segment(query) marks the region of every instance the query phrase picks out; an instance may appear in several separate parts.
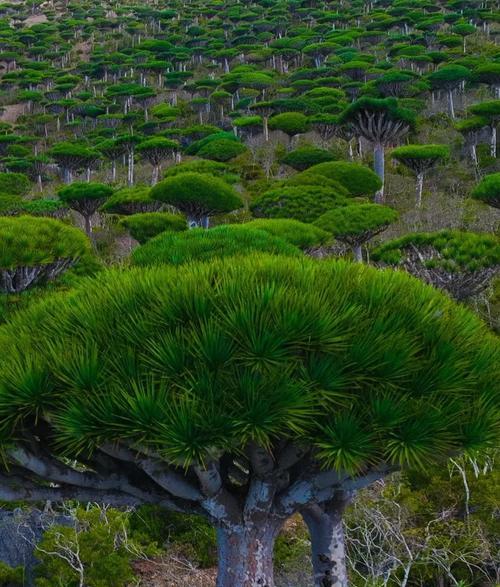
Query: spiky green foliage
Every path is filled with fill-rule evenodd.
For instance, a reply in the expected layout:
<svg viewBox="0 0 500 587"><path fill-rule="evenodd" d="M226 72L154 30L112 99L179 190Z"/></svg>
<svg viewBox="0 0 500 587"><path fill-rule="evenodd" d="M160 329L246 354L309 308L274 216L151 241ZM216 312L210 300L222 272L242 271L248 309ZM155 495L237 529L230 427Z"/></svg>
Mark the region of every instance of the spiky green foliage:
<svg viewBox="0 0 500 587"><path fill-rule="evenodd" d="M199 151L212 142L222 140L222 139L237 142L239 142L239 139L233 133L229 132L215 132L208 135L192 143L184 150L187 155L197 155Z"/></svg>
<svg viewBox="0 0 500 587"><path fill-rule="evenodd" d="M428 76L428 80L433 88L438 89L452 89L457 87L464 81L468 80L471 76L471 71L467 68L461 65L455 64L448 64L450 65L445 65L433 72Z"/></svg>
<svg viewBox="0 0 500 587"><path fill-rule="evenodd" d="M298 248L281 238L263 230L248 228L244 225L224 225L210 230L194 229L184 233L177 234L169 232L161 234L133 252L132 259L135 265L146 266L160 264L165 264L179 265L194 261L209 261L213 259L238 255L243 256L258 252L295 256L300 254Z"/></svg>
<svg viewBox="0 0 500 587"><path fill-rule="evenodd" d="M74 170L86 167L99 158L99 154L96 150L90 149L78 143L63 142L59 142L50 149L49 154L61 167Z"/></svg>
<svg viewBox="0 0 500 587"><path fill-rule="evenodd" d="M346 242L351 245L358 245L368 241L375 235L386 229L389 225L397 220L399 215L396 210L389 207L376 204L366 203L368 204L358 204L342 207L328 211L316 220L314 224L325 231L333 235L336 239Z"/></svg>
<svg viewBox="0 0 500 587"><path fill-rule="evenodd" d="M222 138L222 139L211 141L198 150L197 156L219 162L226 162L231 160L245 152L247 150L246 146L233 140Z"/></svg>
<svg viewBox="0 0 500 587"><path fill-rule="evenodd" d="M424 264L429 268L441 267L450 272L461 271L473 271L484 268L500 266L500 240L494 234L465 232L454 230L443 230L432 233L413 233L384 243L374 251L372 255L374 260L381 261L388 264L397 265L406 258L406 251L415 247L419 249L432 249L436 252Z"/></svg>
<svg viewBox="0 0 500 587"><path fill-rule="evenodd" d="M291 137L306 132L309 127L308 117L299 112L283 112L272 117L269 121L269 129L274 130L280 130Z"/></svg>
<svg viewBox="0 0 500 587"><path fill-rule="evenodd" d="M340 196L348 197L350 192L338 181L328 178L324 175L319 174L306 170L307 171L298 173L287 179L285 185L288 186L317 186L330 189L336 192Z"/></svg>
<svg viewBox="0 0 500 587"><path fill-rule="evenodd" d="M31 188L31 183L27 176L21 173L8 173L4 172L0 174L0 193L23 196L28 194Z"/></svg>
<svg viewBox="0 0 500 587"><path fill-rule="evenodd" d="M470 112L480 117L485 118L491 121L498 121L500 118L500 100L491 100L489 101L485 101L475 104L470 107Z"/></svg>
<svg viewBox="0 0 500 587"><path fill-rule="evenodd" d="M179 232L187 229L186 219L182 215L178 215L164 212L152 212L148 213L143 213L133 214L120 220L120 225L127 229L133 238L142 244L161 233L166 231Z"/></svg>
<svg viewBox="0 0 500 587"><path fill-rule="evenodd" d="M450 153L450 149L448 145L427 144L425 145L408 145L396 148L391 152L391 156L409 168L416 173L427 170L435 165L439 162L447 159Z"/></svg>
<svg viewBox="0 0 500 587"><path fill-rule="evenodd" d="M78 258L89 251L88 239L78 230L59 221L46 218L34 218L30 216L21 216L14 218L0 218L0 269L8 269L23 266L27 267L51 263L56 260L66 258Z"/></svg>
<svg viewBox="0 0 500 587"><path fill-rule="evenodd" d="M151 191L151 198L174 206L189 216L197 219L203 216L208 216L216 213L229 212L242 206L242 200L232 187L223 180L208 174L190 172L168 177L157 185Z"/></svg>
<svg viewBox="0 0 500 587"><path fill-rule="evenodd" d="M354 102L346 108L339 118L339 124L357 123L361 117L368 117L375 118L383 116L386 123L388 122L395 123L400 123L410 128L415 125L416 118L415 114L412 110L402 107L396 98L380 98L362 97ZM384 128L379 128L378 131L383 132Z"/></svg>
<svg viewBox="0 0 500 587"><path fill-rule="evenodd" d="M22 202L21 210L25 214L36 216L51 216L56 217L68 210L64 203L58 200L45 198L40 198Z"/></svg>
<svg viewBox="0 0 500 587"><path fill-rule="evenodd" d="M231 172L229 167L225 163L204 159L194 159L169 167L165 172L164 177L166 178L185 173L195 173L210 174L221 178L230 183L235 183L239 177L236 174Z"/></svg>
<svg viewBox="0 0 500 587"><path fill-rule="evenodd" d="M3 438L19 438L30 432L38 419L49 425L55 450L70 457L85 454L94 447L119 441L149 448L166 460L185 465L206 460L211 454L242 449L252 441L266 447L283 438L316 447L323 466L354 473L381 462L421 467L462 450L475 450L498 442L498 419L500 347L479 319L438 292L403 273L373 269L342 262L253 256L175 268L161 267L107 272L64 296L56 296L28 309L0 329L0 421Z"/></svg>
<svg viewBox="0 0 500 587"><path fill-rule="evenodd" d="M331 161L335 158L329 151L322 149L311 147L302 147L287 154L281 161L283 163L298 171L302 171L320 163Z"/></svg>
<svg viewBox="0 0 500 587"><path fill-rule="evenodd" d="M161 205L151 198L151 188L147 186L134 186L136 187L124 188L117 191L108 198L105 201L100 208L102 212L118 214L133 214L152 211L156 210Z"/></svg>
<svg viewBox="0 0 500 587"><path fill-rule="evenodd" d="M85 257L89 258L89 242L81 231L56 220L47 218L36 218L32 216L21 216L19 217L0 217L0 292L9 294L22 292L34 286L54 279Z"/></svg>
<svg viewBox="0 0 500 587"><path fill-rule="evenodd" d="M332 161L318 164L310 167L304 175L320 175L337 182L347 189L350 195L355 196L365 196L372 195L381 187L382 183L379 177L370 169L363 165L341 161Z"/></svg>
<svg viewBox="0 0 500 587"><path fill-rule="evenodd" d="M80 207L85 207L86 203L97 202L97 208L113 193L113 188L103 183L99 183L79 182L77 181L59 190L58 195L60 199L71 207L78 211Z"/></svg>
<svg viewBox="0 0 500 587"><path fill-rule="evenodd" d="M250 207L254 215L258 217L277 218L287 218L299 220L305 222L312 222L328 210L339 205L346 205L348 201L343 194L339 194L337 190L327 187L312 185L290 186L285 185L267 191L253 200Z"/></svg>
<svg viewBox="0 0 500 587"><path fill-rule="evenodd" d="M154 137L147 139L138 144L137 149L143 156L153 161L158 160L156 159L162 160L175 151L179 149L179 144L175 141L162 137Z"/></svg>
<svg viewBox="0 0 500 587"><path fill-rule="evenodd" d="M500 209L500 173L495 173L484 177L480 182L473 190L471 194L473 198L484 202L492 207Z"/></svg>
<svg viewBox="0 0 500 587"><path fill-rule="evenodd" d="M310 248L318 245L326 241L330 235L327 232L316 226L295 220L291 219L273 218L267 218L265 219L258 219L248 222L244 226L249 228L262 230L280 238L302 249Z"/></svg>
<svg viewBox="0 0 500 587"><path fill-rule="evenodd" d="M0 193L0 215L12 215L18 213L22 208L24 203L22 198L19 196Z"/></svg>
<svg viewBox="0 0 500 587"><path fill-rule="evenodd" d="M92 231L91 218L104 203L113 193L114 190L108 185L100 183L82 182L75 182L59 190L58 194L61 201L65 203L70 208L81 214L85 220L85 230L90 237Z"/></svg>

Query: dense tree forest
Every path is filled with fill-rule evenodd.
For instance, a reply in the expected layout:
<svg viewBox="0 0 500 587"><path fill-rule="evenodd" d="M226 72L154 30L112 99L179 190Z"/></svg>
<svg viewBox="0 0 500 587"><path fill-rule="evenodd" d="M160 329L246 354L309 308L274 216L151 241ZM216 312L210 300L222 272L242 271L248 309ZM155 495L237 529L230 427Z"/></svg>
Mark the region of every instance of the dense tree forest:
<svg viewBox="0 0 500 587"><path fill-rule="evenodd" d="M500 163L497 134L500 119L500 10L496 0L13 0L0 6L0 587L494 587L500 585L498 443L500 436Z"/></svg>

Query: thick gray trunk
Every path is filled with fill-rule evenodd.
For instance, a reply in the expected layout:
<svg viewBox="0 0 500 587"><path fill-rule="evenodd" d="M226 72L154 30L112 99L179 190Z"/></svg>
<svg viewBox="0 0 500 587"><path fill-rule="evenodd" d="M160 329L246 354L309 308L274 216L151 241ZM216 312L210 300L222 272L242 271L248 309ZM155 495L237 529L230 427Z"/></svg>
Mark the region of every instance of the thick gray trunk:
<svg viewBox="0 0 500 587"><path fill-rule="evenodd" d="M189 229L198 228L208 229L210 226L210 216L188 216L188 225Z"/></svg>
<svg viewBox="0 0 500 587"><path fill-rule="evenodd" d="M310 533L314 578L314 587L348 587L348 579L345 555L345 547L342 517L345 503L341 501L327 507L315 505L305 508L302 513L303 518L307 525Z"/></svg>
<svg viewBox="0 0 500 587"><path fill-rule="evenodd" d="M417 174L416 191L416 207L419 208L421 207L422 201L423 184L424 178L424 172L423 174L422 172Z"/></svg>
<svg viewBox="0 0 500 587"><path fill-rule="evenodd" d="M381 188L376 192L374 200L377 203L383 203L385 198L384 193L385 166L385 156L384 147L381 143L377 143L374 148L374 170L380 179L382 183Z"/></svg>
<svg viewBox="0 0 500 587"><path fill-rule="evenodd" d="M362 246L360 245L356 245L354 246L353 247L353 252L356 262L363 263Z"/></svg>
<svg viewBox="0 0 500 587"><path fill-rule="evenodd" d="M275 540L282 526L281 522L262 520L258 523L228 528L218 528L217 535L219 566L216 587L274 587L273 553Z"/></svg>

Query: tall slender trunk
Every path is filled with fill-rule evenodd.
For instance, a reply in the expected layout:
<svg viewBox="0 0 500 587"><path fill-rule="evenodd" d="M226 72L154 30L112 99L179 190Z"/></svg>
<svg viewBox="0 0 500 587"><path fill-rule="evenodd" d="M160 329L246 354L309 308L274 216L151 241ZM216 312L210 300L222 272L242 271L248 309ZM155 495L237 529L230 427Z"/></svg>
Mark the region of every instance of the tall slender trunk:
<svg viewBox="0 0 500 587"><path fill-rule="evenodd" d="M472 162L476 169L478 166L477 147L475 143L473 143L470 148L471 158Z"/></svg>
<svg viewBox="0 0 500 587"><path fill-rule="evenodd" d="M275 521L261 520L257 523L250 523L245 525L228 528L218 528L217 535L219 566L216 587L275 587L273 563L273 553L275 541L282 526L282 521Z"/></svg>
<svg viewBox="0 0 500 587"><path fill-rule="evenodd" d="M301 512L310 533L315 587L348 587L348 578L345 553L345 544L342 517L345 508L349 501L348 497L342 496L325 505L310 505Z"/></svg>
<svg viewBox="0 0 500 587"><path fill-rule="evenodd" d="M377 143L374 147L374 171L379 177L382 183L381 187L376 193L374 199L375 203L383 203L385 199L384 191L385 171L385 152L384 147L381 143Z"/></svg>
<svg viewBox="0 0 500 587"><path fill-rule="evenodd" d="M422 201L423 184L424 180L424 174L423 172L419 172L416 177L417 181L416 182L416 207L419 208L421 207Z"/></svg>
<svg viewBox="0 0 500 587"><path fill-rule="evenodd" d="M496 158L497 150L497 131L496 124L491 125L491 134L490 149L490 153L492 157Z"/></svg>
<svg viewBox="0 0 500 587"><path fill-rule="evenodd" d="M269 140L269 135L268 118L267 116L263 116L262 121L263 119L263 125L264 139L267 143Z"/></svg>
<svg viewBox="0 0 500 587"><path fill-rule="evenodd" d="M450 89L448 92L448 98L449 112L451 119L455 119L454 99L453 96L453 90Z"/></svg>
<svg viewBox="0 0 500 587"><path fill-rule="evenodd" d="M159 165L154 165L153 167L152 174L151 185L154 186L158 183L160 170Z"/></svg>
<svg viewBox="0 0 500 587"><path fill-rule="evenodd" d="M134 151L132 148L129 152L128 157L128 185L133 187L134 183Z"/></svg>
<svg viewBox="0 0 500 587"><path fill-rule="evenodd" d="M92 234L92 230L91 217L87 215L85 215L84 218L85 227L85 231L88 237L90 238Z"/></svg>
<svg viewBox="0 0 500 587"><path fill-rule="evenodd" d="M352 139L348 141L348 148L349 160L352 161L354 160L354 155L353 150Z"/></svg>

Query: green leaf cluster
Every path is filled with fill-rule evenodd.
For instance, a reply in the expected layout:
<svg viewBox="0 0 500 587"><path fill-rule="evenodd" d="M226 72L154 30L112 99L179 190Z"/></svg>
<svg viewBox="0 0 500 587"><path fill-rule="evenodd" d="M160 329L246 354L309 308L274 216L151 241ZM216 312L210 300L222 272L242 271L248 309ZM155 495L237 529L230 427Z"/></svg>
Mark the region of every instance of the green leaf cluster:
<svg viewBox="0 0 500 587"><path fill-rule="evenodd" d="M443 268L450 272L461 271L473 271L483 268L500 266L500 239L492 234L465 232L454 230L443 230L438 232L428 233L413 233L384 243L372 252L372 256L374 260L393 265L397 265L405 259L407 249L414 248L435 251L431 260L426 261L426 266L430 268L435 267Z"/></svg>
<svg viewBox="0 0 500 587"><path fill-rule="evenodd" d="M303 171L315 165L325 162L332 161L335 157L328 151L323 149L312 147L303 147L287 153L282 159L281 162L289 166L298 171Z"/></svg>
<svg viewBox="0 0 500 587"><path fill-rule="evenodd" d="M305 249L320 245L329 238L329 234L319 227L292 219L278 218L255 219L243 225L246 227L261 230L269 233L286 241L291 244L300 248Z"/></svg>
<svg viewBox="0 0 500 587"><path fill-rule="evenodd" d="M362 242L369 239L375 233L379 232L397 220L399 215L396 210L389 207L370 203L365 204L356 204L334 209L327 212L317 219L314 224L318 227L332 235L339 240Z"/></svg>
<svg viewBox="0 0 500 587"><path fill-rule="evenodd" d="M250 207L254 215L258 217L277 218L288 218L311 223L328 210L337 206L346 205L348 201L343 194L332 188L313 185L285 185L281 187L274 188L255 198L251 203Z"/></svg>
<svg viewBox="0 0 500 587"><path fill-rule="evenodd" d="M254 255L174 267L161 266L104 272L63 296L53 296L21 313L0 328L1 377L0 396L0 421L3 438L18 437L40 415L53 426L54 440L61 453L69 456L87 452L97 445L119 441L150 448L165 459L183 465L207 460L212 453L241 451L250 441L266 446L281 438L317 447L323 465L353 472L381 462L422 468L460 450L473 451L498 442L498 419L500 348L496 339L472 312L403 272L383 271L346 262ZM190 232L167 236L179 240ZM241 239L251 230L240 228Z"/></svg>
<svg viewBox="0 0 500 587"><path fill-rule="evenodd" d="M48 264L60 259L78 259L90 251L88 240L80 230L53 219L45 218L37 218L30 216L11 217L0 217L0 269L8 269L18 267L31 267Z"/></svg>
<svg viewBox="0 0 500 587"><path fill-rule="evenodd" d="M495 208L500 208L500 173L496 173L485 176L473 190L471 194L473 198L482 201Z"/></svg>
<svg viewBox="0 0 500 587"><path fill-rule="evenodd" d="M213 259L240 255L250 255L257 252L295 256L300 254L299 249L281 238L263 230L248 228L244 225L224 225L209 230L199 229L193 229L183 233L168 232L161 234L133 252L132 260L135 265L145 266L163 264L179 265L193 261L208 261Z"/></svg>
<svg viewBox="0 0 500 587"><path fill-rule="evenodd" d="M179 232L187 229L186 219L182 215L178 215L164 212L152 212L148 213L143 213L133 214L125 217L120 220L120 225L129 231L130 235L141 244L142 244L161 233L167 231Z"/></svg>
<svg viewBox="0 0 500 587"><path fill-rule="evenodd" d="M188 172L168 177L159 183L151 190L150 195L152 199L174 206L189 215L207 215L216 213L229 212L242 206L242 200L233 188L221 179L212 175L192 172Z"/></svg>
<svg viewBox="0 0 500 587"><path fill-rule="evenodd" d="M318 164L310 167L304 175L320 175L339 183L348 191L351 196L362 196L373 195L382 185L380 178L370 169L363 165L342 161L333 161Z"/></svg>

